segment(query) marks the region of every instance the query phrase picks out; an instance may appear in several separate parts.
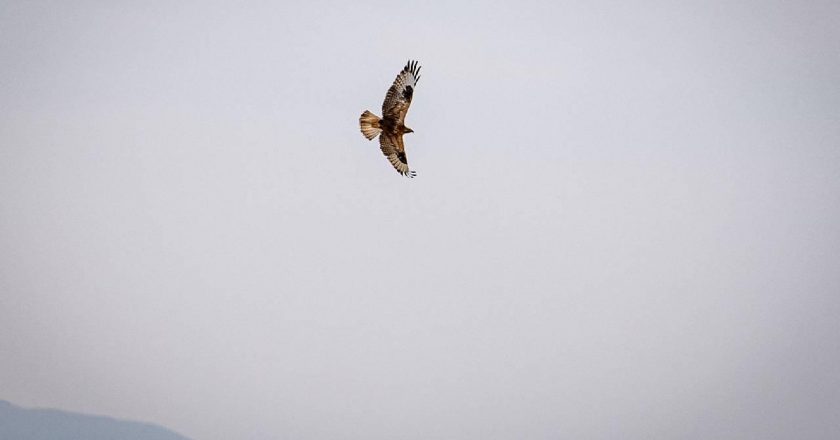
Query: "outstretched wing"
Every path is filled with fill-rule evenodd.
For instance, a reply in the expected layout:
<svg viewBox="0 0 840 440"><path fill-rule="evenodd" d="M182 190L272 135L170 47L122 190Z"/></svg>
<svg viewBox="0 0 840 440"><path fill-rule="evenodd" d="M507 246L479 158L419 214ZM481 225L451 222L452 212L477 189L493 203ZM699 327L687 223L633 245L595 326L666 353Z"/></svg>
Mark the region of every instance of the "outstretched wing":
<svg viewBox="0 0 840 440"><path fill-rule="evenodd" d="M402 135L395 135L388 133L382 133L380 136L380 149L398 173L411 178L416 177L416 172L409 169L403 141Z"/></svg>
<svg viewBox="0 0 840 440"><path fill-rule="evenodd" d="M382 108L383 118L390 118L402 124L411 102L415 86L419 80L420 67L416 61L409 61L396 78L387 93Z"/></svg>

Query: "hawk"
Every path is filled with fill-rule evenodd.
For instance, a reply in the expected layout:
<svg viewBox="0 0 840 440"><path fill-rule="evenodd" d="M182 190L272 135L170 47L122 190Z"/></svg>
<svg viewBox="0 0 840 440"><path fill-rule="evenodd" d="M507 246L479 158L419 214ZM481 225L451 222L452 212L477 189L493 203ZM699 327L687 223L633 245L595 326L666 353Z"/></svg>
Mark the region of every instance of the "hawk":
<svg viewBox="0 0 840 440"><path fill-rule="evenodd" d="M380 134L380 149L399 174L412 178L416 176L416 171L409 170L402 134L414 132L411 128L405 126L404 119L411 103L414 90L419 79L420 68L416 61L408 61L388 90L382 106L383 118L379 117L367 110L362 114L359 120L362 134L369 140L373 140L376 136Z"/></svg>

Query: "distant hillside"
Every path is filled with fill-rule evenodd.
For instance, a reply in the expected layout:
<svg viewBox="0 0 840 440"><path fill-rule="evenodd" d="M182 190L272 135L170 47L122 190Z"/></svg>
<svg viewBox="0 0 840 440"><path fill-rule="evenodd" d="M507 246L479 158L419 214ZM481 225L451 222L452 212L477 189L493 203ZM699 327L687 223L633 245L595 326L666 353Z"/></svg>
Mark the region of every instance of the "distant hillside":
<svg viewBox="0 0 840 440"><path fill-rule="evenodd" d="M0 400L0 440L188 440L187 438L167 429L146 423L118 420L107 417L86 415L50 409L27 409L16 406L8 402Z"/></svg>

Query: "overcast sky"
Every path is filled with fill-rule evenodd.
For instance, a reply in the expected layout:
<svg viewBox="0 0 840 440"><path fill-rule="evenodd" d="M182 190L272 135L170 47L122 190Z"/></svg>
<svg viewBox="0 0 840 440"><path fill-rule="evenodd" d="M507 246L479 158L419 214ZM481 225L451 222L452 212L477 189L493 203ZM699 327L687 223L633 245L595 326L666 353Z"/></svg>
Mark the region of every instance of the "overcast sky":
<svg viewBox="0 0 840 440"><path fill-rule="evenodd" d="M836 439L840 424L840 1L732 1L442 2L17 2L0 2L0 398L25 406L50 407L155 422L196 439L482 439ZM418 59L424 70L408 117L407 154L417 179L402 179L358 129L358 116L366 108L378 113L387 88L408 59Z"/></svg>

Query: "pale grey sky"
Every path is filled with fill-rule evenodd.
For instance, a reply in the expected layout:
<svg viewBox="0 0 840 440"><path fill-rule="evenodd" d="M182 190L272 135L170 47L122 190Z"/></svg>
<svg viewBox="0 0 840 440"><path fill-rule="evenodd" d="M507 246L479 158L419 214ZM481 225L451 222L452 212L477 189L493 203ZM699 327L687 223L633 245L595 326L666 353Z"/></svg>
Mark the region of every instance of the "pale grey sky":
<svg viewBox="0 0 840 440"><path fill-rule="evenodd" d="M25 406L51 407L156 422L196 439L746 439L834 439L840 430L840 118L840 8L839 2L642 2L228 2L0 2L0 398ZM357 128L358 115L366 108L378 112L387 87L408 58L419 60L424 69L407 122L417 133L406 135L408 157L419 178L402 179Z"/></svg>

